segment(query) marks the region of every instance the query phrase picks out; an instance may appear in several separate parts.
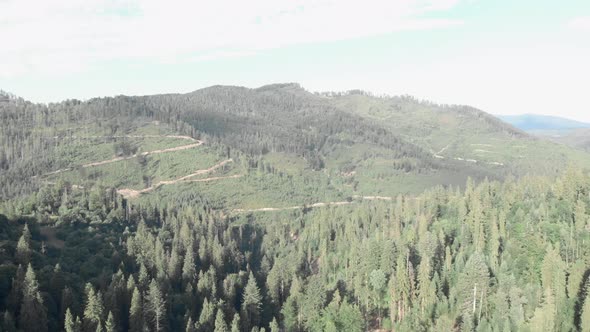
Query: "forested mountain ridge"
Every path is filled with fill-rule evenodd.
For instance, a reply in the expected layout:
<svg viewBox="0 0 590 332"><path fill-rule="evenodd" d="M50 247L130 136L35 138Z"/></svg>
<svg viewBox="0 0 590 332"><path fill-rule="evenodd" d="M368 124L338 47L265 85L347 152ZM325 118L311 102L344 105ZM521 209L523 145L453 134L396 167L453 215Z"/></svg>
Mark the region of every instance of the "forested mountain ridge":
<svg viewBox="0 0 590 332"><path fill-rule="evenodd" d="M399 331L583 331L590 323L589 275L590 257L590 179L586 171L590 158L583 152L534 138L474 108L425 103L410 97L376 97L360 91L312 94L295 84L273 84L256 89L216 86L184 94L103 98L42 105L0 92L0 328L4 331L264 331L360 331L384 329Z"/></svg>
<svg viewBox="0 0 590 332"><path fill-rule="evenodd" d="M141 129L147 123L160 123L170 133L202 138L211 146L230 154L244 155L253 165L264 159L278 169L284 168L283 160L291 158L301 172L306 169L326 171L331 174L349 174L348 184L354 184L362 195L382 194L394 195L400 192L419 192L433 184L462 185L467 177L499 179L508 175L541 174L555 174L567 164L590 165L590 158L582 152L537 140L481 111L463 106L447 106L418 101L410 97L374 97L362 92L311 94L296 84L274 84L255 89L226 86L214 86L189 93L135 97L96 98L84 102L73 100L48 105L34 104L13 96L0 103L2 152L0 157L2 196L6 198L38 188L34 176L76 165L75 155L93 145L73 147L66 157L53 151L67 149L74 141L67 137L101 136L105 137L124 136ZM398 185L405 182L421 183L421 179L429 179L418 185Z"/></svg>

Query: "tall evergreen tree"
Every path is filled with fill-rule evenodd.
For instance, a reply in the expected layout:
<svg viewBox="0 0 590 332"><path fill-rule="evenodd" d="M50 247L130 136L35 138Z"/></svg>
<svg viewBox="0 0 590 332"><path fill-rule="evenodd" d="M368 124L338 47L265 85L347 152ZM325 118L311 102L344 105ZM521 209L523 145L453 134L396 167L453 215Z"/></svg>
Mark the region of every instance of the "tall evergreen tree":
<svg viewBox="0 0 590 332"><path fill-rule="evenodd" d="M242 307L242 315L243 327L247 330L254 326L258 325L259 316L260 312L262 297L261 299L260 291L258 287L255 279L251 271L243 294Z"/></svg>
<svg viewBox="0 0 590 332"><path fill-rule="evenodd" d="M143 303L141 295L137 287L136 286L133 290L129 314L129 330L132 332L142 332L144 324L143 323Z"/></svg>
<svg viewBox="0 0 590 332"><path fill-rule="evenodd" d="M238 314L236 313L233 318L231 326L231 332L240 332L240 319Z"/></svg>
<svg viewBox="0 0 590 332"><path fill-rule="evenodd" d="M80 328L81 327L76 324L76 320L75 318L72 314L70 310L70 308L67 308L65 317L64 326L65 332L79 332Z"/></svg>
<svg viewBox="0 0 590 332"><path fill-rule="evenodd" d="M219 309L218 308L215 320L215 327L214 332L230 332L224 318L223 310Z"/></svg>
<svg viewBox="0 0 590 332"><path fill-rule="evenodd" d="M28 227L28 223L24 225L22 234L17 244L16 251L16 256L18 264L26 265L29 263L31 250L31 234Z"/></svg>
<svg viewBox="0 0 590 332"><path fill-rule="evenodd" d="M581 331L586 332L590 332L590 278L586 281L586 285L585 297L583 301L580 322Z"/></svg>
<svg viewBox="0 0 590 332"><path fill-rule="evenodd" d="M93 286L89 283L87 283L85 288L86 298L86 303L83 316L84 318L85 331L93 331L97 329L103 318L104 309L101 292L96 292Z"/></svg>
<svg viewBox="0 0 590 332"><path fill-rule="evenodd" d="M20 312L20 328L25 331L38 331L40 332L47 331L47 315L39 289L39 285L34 270L29 262L24 279L22 304Z"/></svg>
<svg viewBox="0 0 590 332"><path fill-rule="evenodd" d="M158 332L163 330L166 312L166 303L164 297L156 280L152 279L150 283L148 293L146 297L146 309L151 322L155 331Z"/></svg>
<svg viewBox="0 0 590 332"><path fill-rule="evenodd" d="M184 261L182 269L182 277L184 281L189 282L193 281L196 275L196 271L193 252L192 250L192 246L190 246L187 250L185 254Z"/></svg>
<svg viewBox="0 0 590 332"><path fill-rule="evenodd" d="M109 311L107 319L105 325L105 332L116 332L117 330L117 329L114 317L112 313L112 312Z"/></svg>

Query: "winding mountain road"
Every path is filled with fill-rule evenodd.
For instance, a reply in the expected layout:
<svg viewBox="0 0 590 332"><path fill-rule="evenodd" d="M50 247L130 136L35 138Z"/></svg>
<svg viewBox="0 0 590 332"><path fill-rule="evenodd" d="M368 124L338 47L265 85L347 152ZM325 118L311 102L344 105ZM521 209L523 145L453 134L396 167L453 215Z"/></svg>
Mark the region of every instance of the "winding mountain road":
<svg viewBox="0 0 590 332"><path fill-rule="evenodd" d="M145 156L158 154L191 149L204 144L204 142L188 136L172 135L165 135L161 136L155 135L128 135L124 136L92 136L78 137L72 136L72 138L87 138L91 139L98 138L172 138L189 140L195 143L186 145L175 147L144 152L130 156L116 157L101 161L88 163L81 165L82 168L86 168L98 166L135 158L139 156ZM72 170L75 168L65 168L43 174L42 176L52 175Z"/></svg>
<svg viewBox="0 0 590 332"><path fill-rule="evenodd" d="M142 194L155 190L163 185L167 185L174 184L182 182L204 182L224 179L241 177L241 174L222 177L215 177L200 179L189 179L192 177L213 172L214 171L228 163L233 162L233 159L230 158L210 167L210 168L199 170L195 172L185 176L172 180L163 180L146 188L139 190L128 188L118 189L117 193L128 199L137 197Z"/></svg>
<svg viewBox="0 0 590 332"><path fill-rule="evenodd" d="M336 206L349 205L355 203L359 200L381 200L392 201L396 199L396 197L384 196L363 196L355 195L351 197L357 201L345 201L321 202L305 205L301 205L286 207L278 208L272 207L268 207L253 209L235 209L230 212L238 214L241 213L264 212L279 211L294 210L306 208L311 208L332 206Z"/></svg>

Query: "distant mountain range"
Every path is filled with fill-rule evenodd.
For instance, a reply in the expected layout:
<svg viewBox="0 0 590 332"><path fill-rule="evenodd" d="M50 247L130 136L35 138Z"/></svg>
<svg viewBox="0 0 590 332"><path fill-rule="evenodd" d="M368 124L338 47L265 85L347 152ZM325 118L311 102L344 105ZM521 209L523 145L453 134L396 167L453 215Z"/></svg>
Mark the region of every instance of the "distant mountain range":
<svg viewBox="0 0 590 332"><path fill-rule="evenodd" d="M513 126L525 131L548 130L564 130L584 128L590 128L590 123L586 123L560 117L531 114L525 114L523 115L498 115L497 117Z"/></svg>

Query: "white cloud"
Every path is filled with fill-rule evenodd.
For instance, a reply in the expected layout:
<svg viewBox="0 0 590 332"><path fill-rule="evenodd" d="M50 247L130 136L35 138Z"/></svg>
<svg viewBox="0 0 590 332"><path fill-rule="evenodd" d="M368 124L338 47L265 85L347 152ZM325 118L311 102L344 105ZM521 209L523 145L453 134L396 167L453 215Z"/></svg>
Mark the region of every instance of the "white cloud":
<svg viewBox="0 0 590 332"><path fill-rule="evenodd" d="M8 78L34 74L56 74L80 71L103 61L127 59L146 59L152 61L171 62L215 59L221 57L250 55L260 50L294 44L347 39L404 30L441 28L461 23L454 20L424 18L425 14L447 10L456 5L459 0L370 0L361 2L350 0L262 0L240 1L225 0L209 1L105 0L56 0L48 1L26 0L0 0L0 39L3 48L0 54L0 77Z"/></svg>
<svg viewBox="0 0 590 332"><path fill-rule="evenodd" d="M584 17L577 17L571 20L567 23L568 27L572 29L586 31L590 31L590 16L586 16Z"/></svg>

